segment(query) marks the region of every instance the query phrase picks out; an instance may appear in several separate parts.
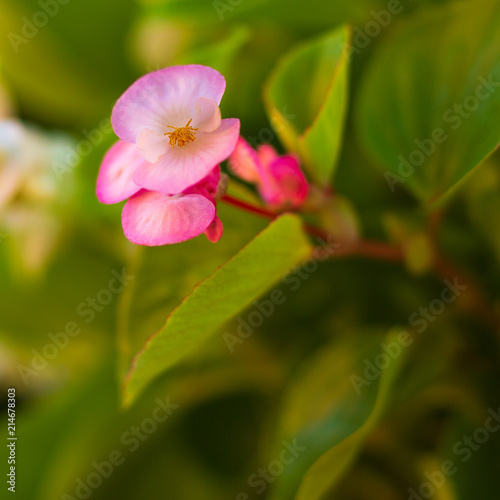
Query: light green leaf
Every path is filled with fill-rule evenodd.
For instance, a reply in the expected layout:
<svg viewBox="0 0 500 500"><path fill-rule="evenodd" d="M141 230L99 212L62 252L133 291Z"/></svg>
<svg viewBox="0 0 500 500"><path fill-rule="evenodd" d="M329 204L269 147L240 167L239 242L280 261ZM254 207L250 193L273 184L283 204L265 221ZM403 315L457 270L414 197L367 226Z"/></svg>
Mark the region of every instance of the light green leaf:
<svg viewBox="0 0 500 500"><path fill-rule="evenodd" d="M394 331L385 337L385 345L394 347L393 356L386 355L391 361L385 369L376 371L377 356L384 352L381 346L379 336L353 336L336 341L312 360L293 384L283 411L282 438L289 442L296 440L297 445L303 449L292 463L284 468L284 472L276 480L271 500L319 500L334 486L350 466L367 437L387 409L394 384L405 361L409 348L402 346L398 339L399 332ZM373 367L367 377L365 361L371 362Z"/></svg>
<svg viewBox="0 0 500 500"><path fill-rule="evenodd" d="M340 149L347 103L349 58L348 53L349 28L344 26L319 38L298 47L285 56L271 75L265 87L264 98L268 114L272 124L283 143L290 150L299 154L311 175L325 185L330 181Z"/></svg>
<svg viewBox="0 0 500 500"><path fill-rule="evenodd" d="M382 44L373 59L361 90L358 112L359 130L361 141L380 166L391 190L404 186L426 204L436 202L487 157L500 142L500 126L498 118L500 114L500 4L491 0L478 2L450 2L438 8L428 9L402 23Z"/></svg>
<svg viewBox="0 0 500 500"><path fill-rule="evenodd" d="M119 378L125 377L133 358L143 347L151 336L163 327L166 319L199 282L205 279L251 241L257 233L266 228L268 221L225 204L219 204L217 213L224 222L224 235L215 247L204 236L175 245L168 245L161 247L135 247L127 262L127 274L135 277L121 295L118 316L118 345L120 358Z"/></svg>
<svg viewBox="0 0 500 500"><path fill-rule="evenodd" d="M124 392L124 402L129 405L150 381L181 359L208 337L219 327L247 306L290 270L293 266L308 256L311 248L302 230L300 219L292 215L284 215L272 223L235 256L220 267L210 276L200 283L188 297L171 313L164 326L152 336L142 350L136 355L125 381Z"/></svg>

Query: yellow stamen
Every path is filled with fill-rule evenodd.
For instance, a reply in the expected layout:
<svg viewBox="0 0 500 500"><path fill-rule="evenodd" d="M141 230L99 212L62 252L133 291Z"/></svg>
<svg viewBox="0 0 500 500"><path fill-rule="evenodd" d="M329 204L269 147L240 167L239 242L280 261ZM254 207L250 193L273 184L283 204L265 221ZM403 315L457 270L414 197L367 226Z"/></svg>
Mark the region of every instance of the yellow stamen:
<svg viewBox="0 0 500 500"><path fill-rule="evenodd" d="M169 143L174 149L177 144L180 148L186 145L186 144L195 140L195 133L198 129L190 126L192 119L190 119L184 127L179 127L167 126L167 128L172 128L175 130L172 132L167 132L163 135L168 135L169 139Z"/></svg>

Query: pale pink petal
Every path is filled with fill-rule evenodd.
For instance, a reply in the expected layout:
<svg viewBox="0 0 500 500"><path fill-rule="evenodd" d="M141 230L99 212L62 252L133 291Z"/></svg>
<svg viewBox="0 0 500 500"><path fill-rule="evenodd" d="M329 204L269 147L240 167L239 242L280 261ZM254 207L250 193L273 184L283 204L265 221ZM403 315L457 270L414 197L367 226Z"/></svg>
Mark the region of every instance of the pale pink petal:
<svg viewBox="0 0 500 500"><path fill-rule="evenodd" d="M203 196L195 194L172 196L152 191L142 191L130 199L125 205L122 212L122 223L125 236L132 242L140 245L155 246L178 243L195 237L203 233L215 218L215 208L213 203Z"/></svg>
<svg viewBox="0 0 500 500"><path fill-rule="evenodd" d="M223 231L223 225L221 220L216 216L205 232L206 236L210 242L214 243L218 242L222 235Z"/></svg>
<svg viewBox="0 0 500 500"><path fill-rule="evenodd" d="M235 174L247 182L258 182L261 175L262 166L254 149L241 137L237 141L236 147L229 159L229 165Z"/></svg>
<svg viewBox="0 0 500 500"><path fill-rule="evenodd" d="M124 141L118 141L107 152L102 162L97 180L97 186L96 191L97 197L101 203L110 204L121 202L137 192L141 189L138 185L133 182L132 177L135 169L145 162L143 158L135 145Z"/></svg>
<svg viewBox="0 0 500 500"><path fill-rule="evenodd" d="M139 134L137 140L137 147L146 161L150 163L154 163L171 147L169 144L169 138L162 133L159 134L151 129L143 129Z"/></svg>
<svg viewBox="0 0 500 500"><path fill-rule="evenodd" d="M279 157L275 149L271 146L267 144L263 144L258 147L257 152L257 156L262 165L267 166L271 164L275 160Z"/></svg>
<svg viewBox="0 0 500 500"><path fill-rule="evenodd" d="M180 193L199 182L211 172L216 165L228 158L234 149L239 136L240 123L238 119L225 119L221 121L221 126L214 132L197 134L195 140L182 147L169 148L165 154L154 164L143 164L136 171L134 175L134 182L146 189L160 191L167 194L175 194Z"/></svg>
<svg viewBox="0 0 500 500"><path fill-rule="evenodd" d="M197 101L195 106L197 113L193 116L191 126L198 129L199 132L212 132L219 128L221 121L221 113L217 102L212 99L205 97L200 97Z"/></svg>
<svg viewBox="0 0 500 500"><path fill-rule="evenodd" d="M149 163L155 163L166 152L168 148L172 148L167 132L172 132L174 128L167 126L164 131L159 132L149 129L145 129L140 132L137 139L137 145L143 156ZM191 120L186 121L185 126L189 121L191 127L196 129L195 134L202 132L211 132L217 129L221 123L221 114L217 102L212 99L201 97L196 101L196 113Z"/></svg>
<svg viewBox="0 0 500 500"><path fill-rule="evenodd" d="M219 104L225 89L225 79L220 73L210 67L199 65L187 65L183 66L173 66L150 73L140 78L130 86L118 100L113 110L111 119L114 131L120 138L129 142L135 142L140 132L144 129L152 129L158 133L165 132L166 126L183 127L196 113L196 103L200 97L206 97L213 100Z"/></svg>

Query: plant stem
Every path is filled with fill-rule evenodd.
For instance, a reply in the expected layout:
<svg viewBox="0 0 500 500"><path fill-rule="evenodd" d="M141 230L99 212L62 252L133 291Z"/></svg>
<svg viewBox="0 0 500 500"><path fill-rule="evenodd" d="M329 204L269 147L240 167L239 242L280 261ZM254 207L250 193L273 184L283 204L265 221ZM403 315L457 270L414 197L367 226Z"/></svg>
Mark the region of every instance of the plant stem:
<svg viewBox="0 0 500 500"><path fill-rule="evenodd" d="M401 261L404 256L402 250L398 247L375 241L365 240L354 243L342 245L335 250L332 258L340 257L355 256L370 257L383 260L394 261ZM263 217L274 219L281 215L256 206L226 194L222 199L226 203ZM324 230L316 226L304 223L304 228L310 235L321 239L328 243L332 236Z"/></svg>
<svg viewBox="0 0 500 500"><path fill-rule="evenodd" d="M352 247L350 254L355 256L370 257L383 260L401 262L404 258L404 254L401 248L396 246L387 244L382 242L367 240L361 240Z"/></svg>
<svg viewBox="0 0 500 500"><path fill-rule="evenodd" d="M469 274L441 255L437 255L435 267L435 272L441 279L445 279L452 283L456 280L459 284L468 286L464 293L464 300L462 300L462 306L472 314L482 321L483 325L489 329L496 332L499 326L499 319L494 311L492 300L475 279Z"/></svg>
<svg viewBox="0 0 500 500"><path fill-rule="evenodd" d="M221 201L223 201L230 205L237 207L260 216L272 219L276 218L280 215L256 206L246 202L238 199L226 194L222 197Z"/></svg>
<svg viewBox="0 0 500 500"><path fill-rule="evenodd" d="M437 255L434 267L435 273L442 279L447 279L453 282L456 278L462 284L467 284L470 300L465 302L465 306L472 314L481 319L487 327L496 330L499 324L499 320L489 306L491 302L481 288L471 277L442 256L437 249L437 234L441 218L441 214L429 221L429 233ZM316 226L304 223L304 228L310 235L322 240L332 246L332 259L347 257L364 257L394 262L400 262L404 260L404 253L401 247L373 240L362 240L352 243L331 242L332 235L323 229ZM222 201L249 212L272 220L282 215L251 204L228 195L224 195Z"/></svg>
<svg viewBox="0 0 500 500"><path fill-rule="evenodd" d="M434 271L441 279L445 279L452 283L456 280L461 284L467 286L466 294L467 300L462 300L463 308L481 320L484 325L489 329L496 331L499 325L499 319L492 308L493 302L475 278L444 256L441 250L439 239L439 231L443 218L443 213L440 211L435 211L428 216L427 223L427 233L432 244L435 257Z"/></svg>

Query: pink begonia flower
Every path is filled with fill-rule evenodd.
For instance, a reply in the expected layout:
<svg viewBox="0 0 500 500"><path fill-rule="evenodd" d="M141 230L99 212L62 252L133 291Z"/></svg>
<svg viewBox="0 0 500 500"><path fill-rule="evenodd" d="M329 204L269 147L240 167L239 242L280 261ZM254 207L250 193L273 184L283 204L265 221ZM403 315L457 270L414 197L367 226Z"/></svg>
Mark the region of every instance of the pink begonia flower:
<svg viewBox="0 0 500 500"><path fill-rule="evenodd" d="M215 242L219 240L222 234L222 224L216 213L217 190L222 182L219 165L212 169L208 176L179 194L171 195L155 190L146 190L134 182L133 175L139 165L144 164L144 159L135 145L124 141L118 141L110 149L103 159L97 182L97 198L103 203L110 204L128 200L122 211L122 223L125 236L133 243L148 246L157 246L182 242L204 233L210 241Z"/></svg>
<svg viewBox="0 0 500 500"><path fill-rule="evenodd" d="M124 141L119 140L110 148L104 157L98 174L96 192L98 200L102 203L107 204L114 204L125 200L142 189L140 185L136 185L132 178L135 170L145 161L135 145Z"/></svg>
<svg viewBox="0 0 500 500"><path fill-rule="evenodd" d="M227 159L234 149L239 135L240 123L238 119L221 119L219 105L225 89L225 79L220 73L210 67L199 65L186 65L169 67L144 75L127 89L114 106L111 119L113 128L118 137L127 143L134 144L140 155L130 152L135 167L134 171L127 169L126 175L120 177L121 186L116 188L116 194L127 187L131 189L136 185L142 188L167 194L177 194L196 184L206 177L216 165Z"/></svg>
<svg viewBox="0 0 500 500"><path fill-rule="evenodd" d="M297 158L292 155L279 156L271 145L260 145L256 152L244 139L240 137L234 151L229 159L230 166L237 176L248 182L256 184L259 192L264 201L273 209L296 208L304 202L308 194L308 183L301 169Z"/></svg>

